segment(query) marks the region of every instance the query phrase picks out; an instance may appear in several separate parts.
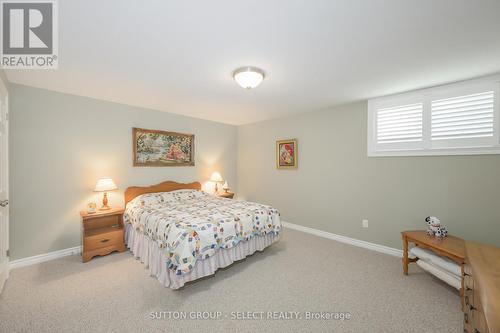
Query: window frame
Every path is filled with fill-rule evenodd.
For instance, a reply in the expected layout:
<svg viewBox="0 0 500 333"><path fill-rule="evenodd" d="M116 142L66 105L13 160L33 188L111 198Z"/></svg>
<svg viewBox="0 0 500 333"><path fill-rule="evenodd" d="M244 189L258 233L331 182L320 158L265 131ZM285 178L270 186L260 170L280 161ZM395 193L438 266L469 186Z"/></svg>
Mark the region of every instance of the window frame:
<svg viewBox="0 0 500 333"><path fill-rule="evenodd" d="M424 156L457 155L500 154L500 74L491 76L440 86L381 97L368 100L367 121L367 156L372 157L397 156ZM494 93L494 110L493 137L486 140L463 139L459 141L454 139L439 141L431 141L431 105L432 101L453 97L472 94L491 89ZM415 103L423 103L422 141L415 143L415 142L391 144L377 144L377 110L381 108L400 106ZM476 146L469 145L461 146L464 142L471 143L475 142Z"/></svg>

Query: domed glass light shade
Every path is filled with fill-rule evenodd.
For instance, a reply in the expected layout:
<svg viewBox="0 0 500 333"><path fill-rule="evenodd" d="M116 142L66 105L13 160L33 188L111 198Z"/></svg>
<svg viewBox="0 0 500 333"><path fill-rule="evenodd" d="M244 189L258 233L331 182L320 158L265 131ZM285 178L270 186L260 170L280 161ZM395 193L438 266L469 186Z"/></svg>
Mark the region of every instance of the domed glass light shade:
<svg viewBox="0 0 500 333"><path fill-rule="evenodd" d="M256 67L246 66L248 67L243 67L238 69L234 71L233 76L234 80L242 87L246 89L251 89L257 87L263 80L265 76L264 71Z"/></svg>

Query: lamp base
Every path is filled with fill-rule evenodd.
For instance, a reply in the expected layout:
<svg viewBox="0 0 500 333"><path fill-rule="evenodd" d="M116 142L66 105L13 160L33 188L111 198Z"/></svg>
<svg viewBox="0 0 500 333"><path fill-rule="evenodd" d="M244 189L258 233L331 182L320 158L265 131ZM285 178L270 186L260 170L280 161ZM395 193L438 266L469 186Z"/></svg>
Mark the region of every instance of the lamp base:
<svg viewBox="0 0 500 333"><path fill-rule="evenodd" d="M103 197L102 207L98 209L101 210L108 210L112 208L109 206L108 205L108 201L107 194L108 193L104 192Z"/></svg>

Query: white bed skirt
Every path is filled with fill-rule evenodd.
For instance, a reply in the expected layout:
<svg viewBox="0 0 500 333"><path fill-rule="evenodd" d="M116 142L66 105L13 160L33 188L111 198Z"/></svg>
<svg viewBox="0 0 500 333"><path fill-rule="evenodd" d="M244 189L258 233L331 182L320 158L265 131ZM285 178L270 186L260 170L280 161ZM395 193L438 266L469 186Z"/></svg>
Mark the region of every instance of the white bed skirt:
<svg viewBox="0 0 500 333"><path fill-rule="evenodd" d="M206 259L197 261L192 271L183 275L177 275L167 267L167 259L163 252L154 241L150 241L147 237L133 229L132 225L127 222L125 232L125 243L132 253L149 269L150 275L157 278L161 284L172 289L177 289L182 287L186 283L206 276L213 275L217 269L227 267L236 261L241 260L257 251L261 251L279 239L279 236L272 234L261 236L255 236L248 241L241 242L235 247L228 249L221 249L213 256Z"/></svg>

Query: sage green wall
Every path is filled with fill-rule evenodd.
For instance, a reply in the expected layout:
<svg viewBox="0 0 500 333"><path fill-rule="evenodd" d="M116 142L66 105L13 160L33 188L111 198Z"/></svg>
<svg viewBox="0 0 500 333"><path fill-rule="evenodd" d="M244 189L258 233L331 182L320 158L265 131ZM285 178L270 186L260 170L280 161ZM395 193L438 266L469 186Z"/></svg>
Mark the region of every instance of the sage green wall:
<svg viewBox="0 0 500 333"><path fill-rule="evenodd" d="M279 208L286 221L393 247L400 248L400 230L426 228L422 218L430 214L438 215L452 233L473 240L500 245L500 155L368 158L366 154L366 103L356 103L332 109L238 127L161 112L38 89L10 83L10 237L11 259L17 259L80 245L80 223L78 213L88 201L100 201L100 196L92 192L96 179L102 176L111 176L121 189L110 194L111 205L121 205L123 190L130 185L146 185L169 179L181 181L207 180L214 169L220 171L241 198L270 204ZM196 166L169 168L132 168L131 127L155 128L196 134ZM275 139L294 137L299 139L299 170L275 170ZM369 219L370 228L360 228L363 217Z"/></svg>
<svg viewBox="0 0 500 333"><path fill-rule="evenodd" d="M471 240L500 245L500 155L412 157L367 157L367 105L365 101L326 110L242 126L238 130L238 193L240 198L271 204L280 210L284 221L401 249L400 231L410 229L425 229L424 217L431 214L439 217L451 233ZM275 140L289 138L298 138L299 170L277 170L275 166ZM363 218L369 219L369 229L363 229L360 224Z"/></svg>
<svg viewBox="0 0 500 333"><path fill-rule="evenodd" d="M101 200L101 196L92 192L97 178L104 176L113 177L120 190L109 194L111 205L123 205L123 190L130 185L150 185L164 180L189 181L206 181L214 170L220 171L234 190L236 186L237 142L237 128L233 126L171 114L164 112L123 105L18 85L10 84L10 239L11 259L17 259L80 245L80 227L79 210L84 209L87 202ZM195 134L196 167L132 167L132 127L159 129Z"/></svg>

